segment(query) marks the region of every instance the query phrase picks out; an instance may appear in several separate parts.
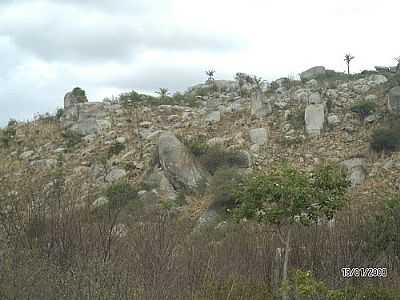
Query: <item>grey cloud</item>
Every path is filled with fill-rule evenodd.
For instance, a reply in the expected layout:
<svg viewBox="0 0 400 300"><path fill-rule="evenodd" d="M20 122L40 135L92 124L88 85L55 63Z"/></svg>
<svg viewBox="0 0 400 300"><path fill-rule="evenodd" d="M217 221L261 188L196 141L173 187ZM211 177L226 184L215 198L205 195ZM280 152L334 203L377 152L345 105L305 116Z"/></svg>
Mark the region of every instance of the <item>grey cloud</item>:
<svg viewBox="0 0 400 300"><path fill-rule="evenodd" d="M10 15L5 14L2 19L0 14L0 35L9 37L19 48L29 52L44 60L56 62L61 61L77 62L82 61L88 62L111 61L126 61L138 54L148 50L168 51L172 50L179 51L216 51L227 50L239 47L239 41L232 37L217 33L193 32L188 29L183 29L177 25L170 24L159 16L150 14L145 20L140 12L133 10L130 16L105 13L86 14L74 7L63 9L52 4L47 12L38 12L43 17L27 18L24 14ZM101 1L100 5L108 3L110 1ZM95 1L84 1L89 5ZM25 6L21 4L21 11ZM59 0L58 2L68 2Z"/></svg>

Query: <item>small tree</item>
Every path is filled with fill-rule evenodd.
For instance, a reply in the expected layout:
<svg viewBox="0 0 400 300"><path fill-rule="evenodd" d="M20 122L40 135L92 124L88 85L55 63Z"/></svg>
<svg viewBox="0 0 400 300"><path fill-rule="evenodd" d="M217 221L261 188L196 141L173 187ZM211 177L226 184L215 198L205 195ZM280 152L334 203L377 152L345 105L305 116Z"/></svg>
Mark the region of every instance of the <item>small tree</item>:
<svg viewBox="0 0 400 300"><path fill-rule="evenodd" d="M208 70L205 72L208 77L207 82L213 82L215 80L214 76L216 72L215 70L211 69L209 70Z"/></svg>
<svg viewBox="0 0 400 300"><path fill-rule="evenodd" d="M348 75L350 74L350 63L355 57L350 54L350 53L346 54L345 55L344 61L346 62Z"/></svg>
<svg viewBox="0 0 400 300"><path fill-rule="evenodd" d="M157 94L159 94L161 99L163 100L167 98L169 94L169 90L166 88L160 88L159 91L156 91Z"/></svg>
<svg viewBox="0 0 400 300"><path fill-rule="evenodd" d="M285 249L282 276L283 285L287 283L288 265L290 247L291 231L291 225L295 223L299 223L306 226L315 223L322 217L332 219L337 211L345 205L345 193L350 184L344 173L336 167L328 165L318 169L315 173L305 174L287 166L273 171L269 174L263 174L250 177L246 183L242 185L236 194L237 207L232 211L237 220L246 219L254 219L260 223L264 223L273 225L277 234ZM282 299L288 299L287 292L283 291Z"/></svg>

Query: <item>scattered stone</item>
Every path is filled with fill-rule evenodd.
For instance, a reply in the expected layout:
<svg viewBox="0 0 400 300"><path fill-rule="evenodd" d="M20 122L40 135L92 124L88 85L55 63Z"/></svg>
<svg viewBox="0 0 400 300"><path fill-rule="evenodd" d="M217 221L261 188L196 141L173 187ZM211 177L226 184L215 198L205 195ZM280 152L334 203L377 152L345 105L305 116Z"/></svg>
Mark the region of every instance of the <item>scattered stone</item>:
<svg viewBox="0 0 400 300"><path fill-rule="evenodd" d="M107 183L112 183L119 180L127 175L127 173L124 169L116 168L112 168L110 172L107 175L105 179Z"/></svg>
<svg viewBox="0 0 400 300"><path fill-rule="evenodd" d="M336 115L329 115L327 119L329 125L334 126L338 125L340 122L339 117Z"/></svg>
<svg viewBox="0 0 400 300"><path fill-rule="evenodd" d="M253 144L262 145L266 144L268 140L268 136L267 131L265 128L255 128L257 129L252 129L249 131L250 137L250 139Z"/></svg>
<svg viewBox="0 0 400 300"><path fill-rule="evenodd" d="M57 160L53 159L42 159L44 160L39 160L33 161L29 164L33 167L41 168L45 168L49 169L54 168L57 166Z"/></svg>
<svg viewBox="0 0 400 300"><path fill-rule="evenodd" d="M25 160L31 158L35 152L31 150L29 151L23 152L20 156L19 158L23 160Z"/></svg>
<svg viewBox="0 0 400 300"><path fill-rule="evenodd" d="M221 112L219 111L212 111L208 113L206 118L206 122L212 123L219 122L221 119Z"/></svg>
<svg viewBox="0 0 400 300"><path fill-rule="evenodd" d="M109 201L106 197L103 196L98 198L92 203L92 207L95 208L105 207L103 206L108 205Z"/></svg>

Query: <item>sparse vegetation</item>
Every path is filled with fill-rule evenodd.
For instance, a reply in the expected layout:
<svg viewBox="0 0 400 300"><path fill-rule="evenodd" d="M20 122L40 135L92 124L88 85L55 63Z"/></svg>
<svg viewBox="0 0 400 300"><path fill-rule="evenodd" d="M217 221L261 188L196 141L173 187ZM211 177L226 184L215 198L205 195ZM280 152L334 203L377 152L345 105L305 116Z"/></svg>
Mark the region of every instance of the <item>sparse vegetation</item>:
<svg viewBox="0 0 400 300"><path fill-rule="evenodd" d="M369 101L363 101L361 102L356 104L351 107L351 111L358 114L361 120L363 120L369 115L377 110L377 106L375 102Z"/></svg>
<svg viewBox="0 0 400 300"><path fill-rule="evenodd" d="M371 137L370 146L373 151L378 152L388 152L386 153L394 152L400 150L400 124L394 123L395 124L390 124L380 128L376 129L373 133Z"/></svg>

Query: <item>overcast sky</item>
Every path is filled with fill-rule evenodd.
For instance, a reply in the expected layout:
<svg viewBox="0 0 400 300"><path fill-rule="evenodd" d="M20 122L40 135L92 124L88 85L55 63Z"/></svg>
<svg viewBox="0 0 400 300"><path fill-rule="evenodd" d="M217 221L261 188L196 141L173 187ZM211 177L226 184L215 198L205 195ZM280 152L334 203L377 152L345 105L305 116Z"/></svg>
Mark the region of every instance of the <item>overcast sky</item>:
<svg viewBox="0 0 400 300"><path fill-rule="evenodd" d="M52 112L63 104L63 95L77 85L85 89L91 102L132 89L144 92L152 92L163 86L172 91L183 90L206 79L204 71L210 68L216 69L216 79L232 79L237 71L255 74L269 80L288 75L294 75L312 66L321 65L340 71L345 71L343 57L346 52L351 52L356 58L351 69L355 71L372 68L376 65L394 65L394 56L400 56L400 44L398 36L398 16L400 5L399 0L338 0L332 1L310 0L200 0L25 0L0 0L0 127L10 118L22 120L31 118L34 113Z"/></svg>

